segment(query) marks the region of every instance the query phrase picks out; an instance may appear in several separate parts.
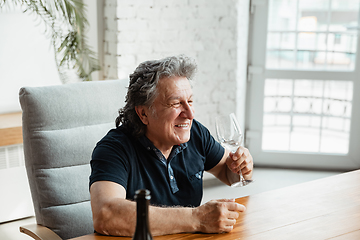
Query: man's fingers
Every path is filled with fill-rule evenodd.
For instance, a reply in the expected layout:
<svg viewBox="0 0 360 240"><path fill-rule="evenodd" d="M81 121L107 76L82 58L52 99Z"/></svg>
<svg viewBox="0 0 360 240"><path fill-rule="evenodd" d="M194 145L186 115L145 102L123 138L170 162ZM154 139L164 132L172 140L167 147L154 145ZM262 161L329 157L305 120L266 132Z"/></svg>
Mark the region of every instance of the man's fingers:
<svg viewBox="0 0 360 240"><path fill-rule="evenodd" d="M250 174L252 170L250 169L245 169L247 170L242 170L241 172L243 176Z"/></svg>
<svg viewBox="0 0 360 240"><path fill-rule="evenodd" d="M223 227L222 231L218 232L221 233L227 233L232 231L233 229L233 225L236 223L228 223L227 225Z"/></svg>
<svg viewBox="0 0 360 240"><path fill-rule="evenodd" d="M251 171L252 168L251 168L249 164L251 164L251 160L246 158L244 159L242 158L232 163L231 164L229 168L235 173L239 173L241 171L243 173Z"/></svg>
<svg viewBox="0 0 360 240"><path fill-rule="evenodd" d="M229 203L227 205L227 209L230 211L240 212L244 212L246 209L247 208L243 205L235 202L235 199L221 199L216 201L221 202L225 202Z"/></svg>
<svg viewBox="0 0 360 240"><path fill-rule="evenodd" d="M230 232L233 228L232 229L233 225L237 224L236 223L236 219L231 219L229 218L225 223L224 225L227 227L231 227L229 228Z"/></svg>
<svg viewBox="0 0 360 240"><path fill-rule="evenodd" d="M239 169L246 170L250 169L251 161L251 159L249 158L245 159L241 162L241 163L239 167L241 168Z"/></svg>
<svg viewBox="0 0 360 240"><path fill-rule="evenodd" d="M221 199L215 201L222 202L235 202L235 199L231 198L233 199Z"/></svg>
<svg viewBox="0 0 360 240"><path fill-rule="evenodd" d="M240 146L235 153L230 152L232 153L230 153L230 157L235 161L239 159L244 153L244 148Z"/></svg>
<svg viewBox="0 0 360 240"><path fill-rule="evenodd" d="M248 161L247 161L250 154L248 150L249 149L247 149L243 147L239 147L237 151L234 153L230 153L230 157L233 162L231 164L231 168L236 168L240 166L240 168L242 168L248 164Z"/></svg>
<svg viewBox="0 0 360 240"><path fill-rule="evenodd" d="M247 208L243 205L235 202L234 203L230 205L229 210L231 211L240 212L244 212L246 209Z"/></svg>

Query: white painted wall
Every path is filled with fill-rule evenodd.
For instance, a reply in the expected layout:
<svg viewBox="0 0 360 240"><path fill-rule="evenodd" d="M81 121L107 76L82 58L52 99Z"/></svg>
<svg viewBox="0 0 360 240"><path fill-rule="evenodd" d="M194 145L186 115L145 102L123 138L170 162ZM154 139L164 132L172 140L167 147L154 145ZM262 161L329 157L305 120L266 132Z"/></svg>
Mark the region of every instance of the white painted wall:
<svg viewBox="0 0 360 240"><path fill-rule="evenodd" d="M53 48L52 49L50 38L45 36L44 32L45 30L39 19L35 21L35 16L24 13L19 9L14 9L0 12L0 103L0 114L3 113L21 111L18 96L19 89L23 86L39 86L61 84L61 82L55 64Z"/></svg>

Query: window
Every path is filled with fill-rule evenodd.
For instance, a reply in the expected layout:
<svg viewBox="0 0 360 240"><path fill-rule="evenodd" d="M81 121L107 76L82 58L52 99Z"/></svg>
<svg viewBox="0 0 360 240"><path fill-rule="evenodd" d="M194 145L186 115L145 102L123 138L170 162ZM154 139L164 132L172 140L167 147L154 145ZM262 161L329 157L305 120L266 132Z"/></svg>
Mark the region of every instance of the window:
<svg viewBox="0 0 360 240"><path fill-rule="evenodd" d="M355 0L351 1L329 0L299 0L295 1L281 0L270 0L269 5L267 47L266 67L277 69L284 68L308 69L354 70L357 45L359 1Z"/></svg>
<svg viewBox="0 0 360 240"><path fill-rule="evenodd" d="M313 80L291 79L265 79L264 107L263 128L262 150L273 150L301 152L334 153L344 154L348 153L351 117L353 84L349 81L335 81Z"/></svg>
<svg viewBox="0 0 360 240"><path fill-rule="evenodd" d="M359 94L360 90L358 53L359 41L358 37L360 0L278 0L260 1L252 0L253 13L251 17L248 94L247 99L246 143L258 164L306 167L337 168L353 168L360 165L360 153L357 144L360 140L360 128L357 123L360 119L360 110L352 106L360 105Z"/></svg>

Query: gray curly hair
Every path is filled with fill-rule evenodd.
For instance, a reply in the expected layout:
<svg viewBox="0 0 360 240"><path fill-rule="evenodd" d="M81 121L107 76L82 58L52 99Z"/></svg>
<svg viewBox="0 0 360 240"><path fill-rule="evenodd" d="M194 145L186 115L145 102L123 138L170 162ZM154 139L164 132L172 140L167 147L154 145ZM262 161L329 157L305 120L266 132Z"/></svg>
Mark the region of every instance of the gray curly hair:
<svg viewBox="0 0 360 240"><path fill-rule="evenodd" d="M130 76L130 81L125 101L126 103L124 107L118 110L119 114L115 121L116 127L120 126L121 123L131 128L134 136L138 137L145 134L146 127L139 118L135 110L135 106L146 106L151 108L154 101L158 94L157 90L157 86L160 79L176 76L181 77L185 77L191 81L196 72L197 66L194 60L184 55L180 55L178 56L173 56L158 60L146 61L140 64Z"/></svg>

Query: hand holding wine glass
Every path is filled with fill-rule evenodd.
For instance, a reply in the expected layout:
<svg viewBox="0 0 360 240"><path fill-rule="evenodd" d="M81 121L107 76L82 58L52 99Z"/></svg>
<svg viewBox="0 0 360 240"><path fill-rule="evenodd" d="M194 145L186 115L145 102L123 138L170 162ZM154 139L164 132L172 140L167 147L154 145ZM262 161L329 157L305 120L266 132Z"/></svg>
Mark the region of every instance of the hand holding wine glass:
<svg viewBox="0 0 360 240"><path fill-rule="evenodd" d="M234 113L230 113L232 114L217 117L215 122L216 126L216 132L219 143L224 147L229 150L234 154L241 145L243 139L243 135L241 129ZM242 174L240 169L238 173L240 178L240 181L232 184L231 187L245 186L252 182L252 180L245 180Z"/></svg>

